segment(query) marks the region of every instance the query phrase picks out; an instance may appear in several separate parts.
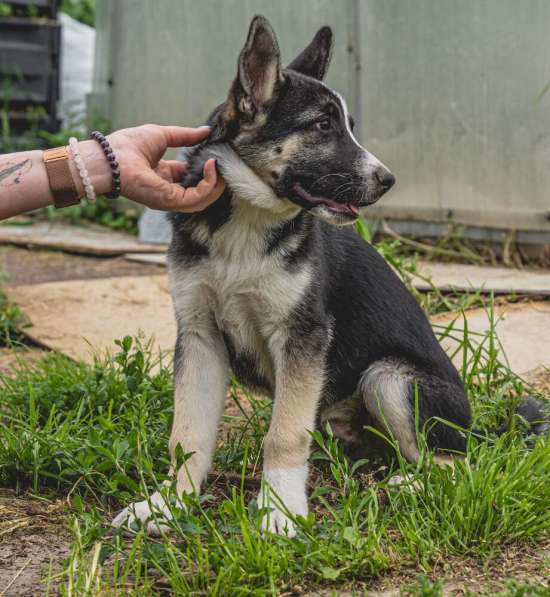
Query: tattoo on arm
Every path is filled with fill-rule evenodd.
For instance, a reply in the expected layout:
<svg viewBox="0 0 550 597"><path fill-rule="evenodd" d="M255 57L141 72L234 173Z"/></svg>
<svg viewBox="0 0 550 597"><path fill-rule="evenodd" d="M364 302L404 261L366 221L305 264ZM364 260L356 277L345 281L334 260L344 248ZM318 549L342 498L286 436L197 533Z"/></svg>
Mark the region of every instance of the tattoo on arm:
<svg viewBox="0 0 550 597"><path fill-rule="evenodd" d="M0 186L4 186L6 187L22 183L23 175L26 174L32 167L32 161L30 158L20 159L15 158L5 162L0 162Z"/></svg>

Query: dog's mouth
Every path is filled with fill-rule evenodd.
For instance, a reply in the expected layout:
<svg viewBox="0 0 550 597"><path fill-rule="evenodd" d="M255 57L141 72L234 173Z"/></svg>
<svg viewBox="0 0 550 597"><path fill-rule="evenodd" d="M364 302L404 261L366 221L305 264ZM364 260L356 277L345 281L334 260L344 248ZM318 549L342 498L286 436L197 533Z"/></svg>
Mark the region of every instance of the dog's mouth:
<svg viewBox="0 0 550 597"><path fill-rule="evenodd" d="M297 195L301 200L300 202L301 206L307 209L322 206L326 208L331 212L348 216L355 218L359 217L359 205L355 203L339 203L326 197L313 195L304 189L299 182L294 182L293 189Z"/></svg>

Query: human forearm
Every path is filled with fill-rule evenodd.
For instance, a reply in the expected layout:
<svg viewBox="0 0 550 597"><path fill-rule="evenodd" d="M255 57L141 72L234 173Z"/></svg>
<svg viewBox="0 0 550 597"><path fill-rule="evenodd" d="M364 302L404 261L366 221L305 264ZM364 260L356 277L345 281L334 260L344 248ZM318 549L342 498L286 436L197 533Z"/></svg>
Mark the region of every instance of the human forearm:
<svg viewBox="0 0 550 597"><path fill-rule="evenodd" d="M53 197L43 159L43 152L38 150L4 155L0 156L0 220L28 211L44 207L53 203ZM93 185L97 193L104 193L110 191L111 181L111 172L100 147L93 139L79 143L79 149L87 168ZM84 189L73 160L69 160L72 177L80 197L84 197Z"/></svg>
<svg viewBox="0 0 550 597"><path fill-rule="evenodd" d="M53 203L53 197L51 193L45 168L42 159L43 152L37 150L0 156L0 220L27 211L39 208Z"/></svg>
<svg viewBox="0 0 550 597"><path fill-rule="evenodd" d="M95 140L81 141L77 148L96 194L112 193L120 179L121 195L152 208L170 211L195 212L203 210L220 196L226 184L217 176L215 162L211 159L206 162L203 171L203 178L196 187L183 188L179 183L186 170L186 163L170 160L161 160L168 147L198 144L210 135L209 128L190 128L171 126L145 125L114 132L107 137L110 159L116 158L120 175L115 177L101 145ZM0 219L6 218L55 203L42 151L30 151L0 155ZM59 159L58 166L62 168L61 183L57 172L52 176L56 187L57 205L66 205L85 196L84 187L73 157L67 160L66 152L54 152L56 156L48 155L50 174L52 163ZM73 188L68 180L67 163L70 170Z"/></svg>

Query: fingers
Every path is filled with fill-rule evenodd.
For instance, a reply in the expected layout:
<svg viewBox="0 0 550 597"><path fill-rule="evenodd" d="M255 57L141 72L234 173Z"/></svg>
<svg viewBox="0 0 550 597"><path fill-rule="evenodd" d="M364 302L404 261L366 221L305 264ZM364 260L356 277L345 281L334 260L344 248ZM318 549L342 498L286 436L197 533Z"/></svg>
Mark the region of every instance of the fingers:
<svg viewBox="0 0 550 597"><path fill-rule="evenodd" d="M210 186L215 186L217 179L216 164L215 159L210 159L206 161L206 162L203 168L203 179L199 185L205 182Z"/></svg>
<svg viewBox="0 0 550 597"><path fill-rule="evenodd" d="M161 129L165 137L166 143L168 147L176 147L194 145L207 138L211 132L211 128L207 126L195 128L172 126L160 126Z"/></svg>
<svg viewBox="0 0 550 597"><path fill-rule="evenodd" d="M187 164L175 161L161 161L156 170L147 170L141 171L134 191L130 190L126 196L142 203L153 209L168 211L178 211L191 213L203 210L220 197L225 188L225 181L216 174L215 160L209 159L204 166L204 177L197 186L185 188L173 181L179 179L183 171L187 168Z"/></svg>
<svg viewBox="0 0 550 597"><path fill-rule="evenodd" d="M176 182L180 180L183 175L187 172L188 168L188 163L177 160L162 160L159 164L159 166L166 169L168 173L169 178L169 182Z"/></svg>
<svg viewBox="0 0 550 597"><path fill-rule="evenodd" d="M181 206L177 210L190 212L201 211L220 197L225 188L225 183L222 178L218 178L214 159L210 159L205 164L203 171L204 176L200 183L195 187L191 187L181 190L185 193L183 199Z"/></svg>

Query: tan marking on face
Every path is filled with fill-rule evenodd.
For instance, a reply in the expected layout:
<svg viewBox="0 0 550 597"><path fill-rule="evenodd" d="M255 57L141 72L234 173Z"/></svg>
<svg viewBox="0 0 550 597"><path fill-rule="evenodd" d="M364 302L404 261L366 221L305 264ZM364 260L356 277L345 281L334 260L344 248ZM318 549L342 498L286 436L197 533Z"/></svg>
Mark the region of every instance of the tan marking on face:
<svg viewBox="0 0 550 597"><path fill-rule="evenodd" d="M281 143L279 145L282 151L280 153L273 150L273 152L275 155L275 163L282 163L286 164L292 157L302 149L303 142L302 141L302 135L298 133L294 133L289 136Z"/></svg>
<svg viewBox="0 0 550 597"><path fill-rule="evenodd" d="M268 182L274 182L273 172L280 176L287 164L293 160L294 156L298 154L302 148L302 137L299 133L294 133L268 150L258 157L258 164L256 170L259 176L264 180ZM281 148L278 152L276 148Z"/></svg>

